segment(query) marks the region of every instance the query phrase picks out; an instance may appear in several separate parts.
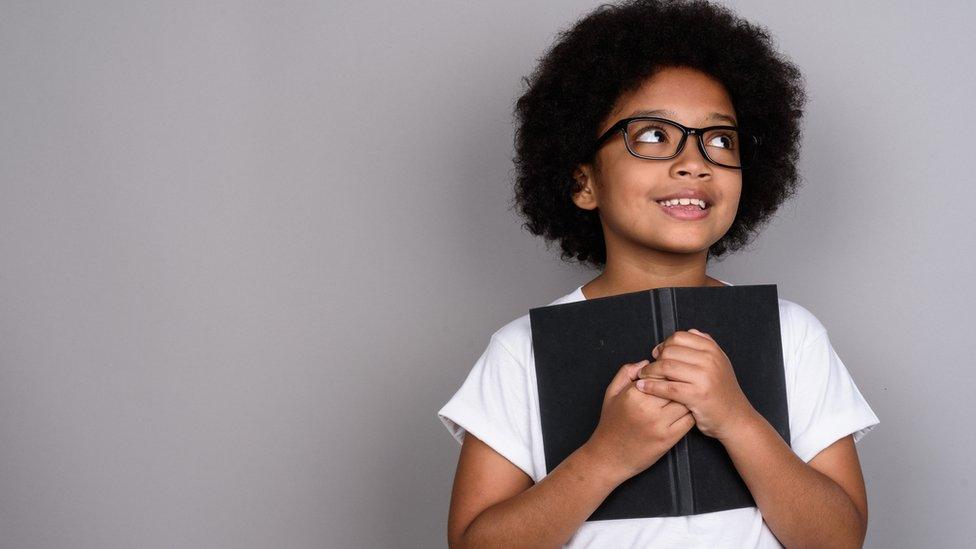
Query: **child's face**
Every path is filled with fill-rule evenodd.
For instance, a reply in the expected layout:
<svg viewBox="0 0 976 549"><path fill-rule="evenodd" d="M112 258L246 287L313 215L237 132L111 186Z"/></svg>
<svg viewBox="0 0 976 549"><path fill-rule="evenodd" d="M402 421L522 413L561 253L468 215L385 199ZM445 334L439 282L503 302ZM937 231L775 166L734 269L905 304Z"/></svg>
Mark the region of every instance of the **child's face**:
<svg viewBox="0 0 976 549"><path fill-rule="evenodd" d="M712 164L701 155L695 135L689 135L680 154L668 161L637 158L629 153L622 135L618 134L604 143L597 153L600 167L598 173L590 163L580 166L576 176L586 187L572 198L578 206L585 209L598 208L607 247L608 261L611 255L652 251L681 254L705 254L710 246L724 235L735 218L741 192L741 171ZM599 130L600 135L620 119L636 115L636 111L665 110L674 114L654 114L691 127L734 125L730 122L708 118L710 113L726 114L739 122L730 98L720 82L697 70L683 67L664 69L646 81L636 90L621 96ZM669 215L657 200L688 189L697 190L709 196L707 214L702 219L680 219Z"/></svg>

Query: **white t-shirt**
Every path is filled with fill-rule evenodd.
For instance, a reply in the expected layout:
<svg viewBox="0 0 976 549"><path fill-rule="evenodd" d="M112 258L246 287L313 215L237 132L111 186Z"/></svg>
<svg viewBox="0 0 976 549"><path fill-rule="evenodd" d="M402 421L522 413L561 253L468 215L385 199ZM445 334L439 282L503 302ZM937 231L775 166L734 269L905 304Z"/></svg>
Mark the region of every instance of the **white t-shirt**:
<svg viewBox="0 0 976 549"><path fill-rule="evenodd" d="M525 472L537 483L546 476L530 320L527 314L503 326L490 337L488 346L454 396L436 414L456 440L462 444L465 432L469 431ZM831 345L825 328L811 312L796 303L780 298L779 309L792 450L806 463L835 441L853 433L855 443L879 424L879 420L858 389L847 369ZM690 548L782 548L765 523L757 506L688 516L584 521L564 547L575 548L671 547ZM581 286L572 292L553 301L550 305L586 300Z"/></svg>

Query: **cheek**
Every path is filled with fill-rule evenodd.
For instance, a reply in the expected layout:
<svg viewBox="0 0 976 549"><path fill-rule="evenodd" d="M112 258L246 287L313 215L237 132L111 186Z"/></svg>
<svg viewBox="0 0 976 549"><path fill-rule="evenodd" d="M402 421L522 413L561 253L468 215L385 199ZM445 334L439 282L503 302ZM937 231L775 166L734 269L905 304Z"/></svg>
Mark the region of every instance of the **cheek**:
<svg viewBox="0 0 976 549"><path fill-rule="evenodd" d="M646 208L649 204L656 205L652 199L655 189L659 189L661 181L667 181L667 172L657 174L647 166L635 166L628 170L623 169L619 170L614 181L615 201L619 207L630 209Z"/></svg>
<svg viewBox="0 0 976 549"><path fill-rule="evenodd" d="M655 212L661 207L651 199L653 189L648 185L632 184L623 186L614 197L612 208L620 221L631 226L638 226L648 223L653 223Z"/></svg>
<svg viewBox="0 0 976 549"><path fill-rule="evenodd" d="M734 216L738 209L741 198L741 179L729 182L727 182L721 186L721 194L719 198L721 202L720 206L721 212Z"/></svg>

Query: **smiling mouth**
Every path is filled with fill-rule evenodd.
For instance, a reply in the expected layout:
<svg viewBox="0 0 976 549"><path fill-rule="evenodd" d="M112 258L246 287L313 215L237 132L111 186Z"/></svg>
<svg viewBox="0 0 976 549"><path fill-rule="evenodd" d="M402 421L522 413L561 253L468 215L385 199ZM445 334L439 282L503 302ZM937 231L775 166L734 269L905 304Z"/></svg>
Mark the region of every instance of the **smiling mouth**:
<svg viewBox="0 0 976 549"><path fill-rule="evenodd" d="M695 198L674 198L676 199L662 200L658 200L657 203L665 207L690 206L696 206L702 209L707 209L711 204L703 199Z"/></svg>
<svg viewBox="0 0 976 549"><path fill-rule="evenodd" d="M666 206L658 202L659 208L670 217L682 220L696 220L705 218L709 213L711 206L702 209L698 204L679 205L674 205Z"/></svg>

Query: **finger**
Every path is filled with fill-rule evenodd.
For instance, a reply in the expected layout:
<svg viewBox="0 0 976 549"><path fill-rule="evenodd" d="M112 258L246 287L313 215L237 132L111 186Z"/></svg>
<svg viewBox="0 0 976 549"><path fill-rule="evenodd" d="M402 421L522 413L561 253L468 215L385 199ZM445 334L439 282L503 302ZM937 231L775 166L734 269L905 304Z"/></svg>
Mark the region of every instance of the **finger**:
<svg viewBox="0 0 976 549"><path fill-rule="evenodd" d="M668 404L674 402L673 401L654 395L649 394L642 391L636 387L635 383L631 383L626 390L633 391L639 395L639 398L647 399L658 406L658 407L662 407Z"/></svg>
<svg viewBox="0 0 976 549"><path fill-rule="evenodd" d="M665 359L673 359L692 364L705 364L712 360L713 353L708 350L700 350L678 345L672 345L661 351L656 359L655 363Z"/></svg>
<svg viewBox="0 0 976 549"><path fill-rule="evenodd" d="M664 406L660 406L672 415L672 419L677 417L684 413L689 411L687 406L675 400L669 400L654 396L655 395L646 395L652 398L661 398L664 402Z"/></svg>
<svg viewBox="0 0 976 549"><path fill-rule="evenodd" d="M691 384L686 382L665 380L643 379L636 383L637 388L645 393L680 402L685 405L691 388Z"/></svg>
<svg viewBox="0 0 976 549"><path fill-rule="evenodd" d="M704 337L713 341L715 341L713 337L710 334L702 332L694 328L693 328L688 331L697 335Z"/></svg>
<svg viewBox="0 0 976 549"><path fill-rule="evenodd" d="M686 362L670 358L664 358L643 367L638 370L638 375L640 379L683 381L689 383L693 383L698 376L701 368L700 365Z"/></svg>
<svg viewBox="0 0 976 549"><path fill-rule="evenodd" d="M652 357L656 359L661 351L666 347L675 344L675 337L679 332L675 331L652 348L651 353Z"/></svg>
<svg viewBox="0 0 976 549"><path fill-rule="evenodd" d="M673 422L680 417L690 411L685 405L679 402L667 400L665 406L662 406L662 412L665 418ZM661 398L651 395L647 395L653 398Z"/></svg>
<svg viewBox="0 0 976 549"><path fill-rule="evenodd" d="M694 416L690 411L680 417L670 424L669 429L676 431L686 431L692 429L690 428L696 424Z"/></svg>
<svg viewBox="0 0 976 549"><path fill-rule="evenodd" d="M646 360L636 363L627 363L622 366L615 375L608 386L607 393L615 395L638 379L637 374L640 368L648 364L650 362Z"/></svg>
<svg viewBox="0 0 976 549"><path fill-rule="evenodd" d="M637 370L637 379L647 378L652 377L661 378L666 377L658 371L653 369L653 366L658 362L652 362L648 364L643 366Z"/></svg>
<svg viewBox="0 0 976 549"><path fill-rule="evenodd" d="M652 349L652 357L659 358L654 354L655 350L659 353L664 347L673 346L688 347L693 349L704 350L710 349L715 344L714 340L700 336L690 332L679 330L674 333Z"/></svg>

